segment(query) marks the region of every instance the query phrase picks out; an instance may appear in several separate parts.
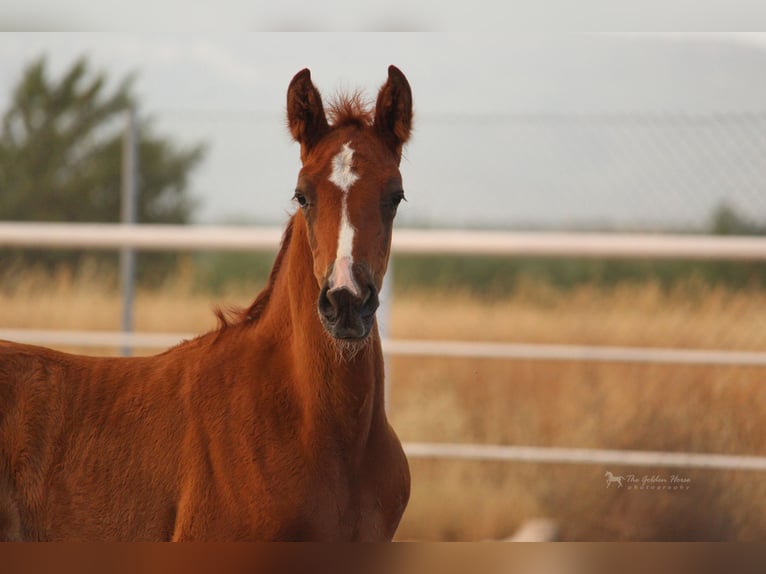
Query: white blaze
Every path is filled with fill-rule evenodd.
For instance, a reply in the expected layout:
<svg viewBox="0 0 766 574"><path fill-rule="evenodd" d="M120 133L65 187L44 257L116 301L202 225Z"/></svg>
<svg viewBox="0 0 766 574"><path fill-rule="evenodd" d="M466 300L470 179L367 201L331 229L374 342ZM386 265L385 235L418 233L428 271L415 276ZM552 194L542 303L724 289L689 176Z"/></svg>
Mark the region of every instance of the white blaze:
<svg viewBox="0 0 766 574"><path fill-rule="evenodd" d="M358 180L358 176L353 170L353 155L354 151L350 146L350 142L346 142L343 146L340 152L335 155L332 161L333 172L330 176L330 181L339 187L343 193L345 198L349 191L351 186Z"/></svg>
<svg viewBox="0 0 766 574"><path fill-rule="evenodd" d="M350 222L348 214L348 194L351 187L360 177L352 170L353 162L353 150L348 141L332 160L332 172L329 178L341 191L341 216L336 256L331 277L331 291L345 288L358 296L360 292L355 280L352 269L353 261L353 252L354 228Z"/></svg>

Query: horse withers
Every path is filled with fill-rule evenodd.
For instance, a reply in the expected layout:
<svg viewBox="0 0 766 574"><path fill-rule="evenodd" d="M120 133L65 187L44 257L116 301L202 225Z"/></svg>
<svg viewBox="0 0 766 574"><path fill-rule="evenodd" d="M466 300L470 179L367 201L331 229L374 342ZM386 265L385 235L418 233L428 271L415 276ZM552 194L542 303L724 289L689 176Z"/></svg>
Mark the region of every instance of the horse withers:
<svg viewBox="0 0 766 574"><path fill-rule="evenodd" d="M98 358L67 354L35 346L0 341L0 539L78 541L235 540L391 540L409 499L409 468L400 443L385 417L383 360L375 313L389 255L393 220L404 193L399 169L402 147L411 135L412 95L405 75L392 66L371 110L356 96L341 96L326 109L307 69L294 76L287 93L288 126L300 149L302 164L294 197L298 207L288 224L266 287L246 310L219 314L219 328L152 357Z"/></svg>

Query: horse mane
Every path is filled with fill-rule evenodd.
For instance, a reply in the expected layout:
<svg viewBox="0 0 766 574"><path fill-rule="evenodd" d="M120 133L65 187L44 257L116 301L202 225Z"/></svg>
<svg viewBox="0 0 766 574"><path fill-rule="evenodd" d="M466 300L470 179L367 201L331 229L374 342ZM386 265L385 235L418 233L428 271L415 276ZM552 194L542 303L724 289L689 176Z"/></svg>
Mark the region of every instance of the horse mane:
<svg viewBox="0 0 766 574"><path fill-rule="evenodd" d="M364 127L372 125L374 116L372 105L365 97L361 91L354 91L347 94L337 94L327 107L327 114L331 124L334 127L341 127L350 125L360 127Z"/></svg>
<svg viewBox="0 0 766 574"><path fill-rule="evenodd" d="M253 324L258 321L270 299L279 272L292 239L293 223L293 218L290 218L282 237L280 247L271 270L265 287L256 297L249 307L231 307L224 309L220 307L215 308L214 312L218 320L218 331L220 332L230 327L238 325Z"/></svg>

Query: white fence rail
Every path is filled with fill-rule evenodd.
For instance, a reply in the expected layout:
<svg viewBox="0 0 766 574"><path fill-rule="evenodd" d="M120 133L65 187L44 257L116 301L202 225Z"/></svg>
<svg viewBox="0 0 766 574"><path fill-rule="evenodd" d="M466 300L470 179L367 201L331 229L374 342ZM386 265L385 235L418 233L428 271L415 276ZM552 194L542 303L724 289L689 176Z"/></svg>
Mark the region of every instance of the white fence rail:
<svg viewBox="0 0 766 574"><path fill-rule="evenodd" d="M766 237L716 236L667 234L647 234L510 232L397 229L394 234L392 248L397 253L463 254L470 255L651 258L719 259L740 260L766 260ZM164 225L28 223L1 222L0 227L0 247L73 248L102 249L134 248L144 250L260 250L277 248L283 229L274 227L200 226Z"/></svg>
<svg viewBox="0 0 766 574"><path fill-rule="evenodd" d="M766 238L672 235L483 232L479 231L396 230L392 249L397 253L465 254L472 255L705 259L746 260L766 260ZM0 223L0 247L172 250L253 250L276 249L283 231L278 228L149 225ZM766 366L766 353L699 349L678 349L444 341L386 340L384 344L387 353L397 355L442 356L484 358L625 362L676 363L707 365L745 365ZM524 462L748 470L766 470L766 457L700 453L635 451L498 445L406 443L404 448L410 457ZM171 346L190 335L174 333L129 333L0 329L0 338L40 344L109 347L129 346L150 348Z"/></svg>
<svg viewBox="0 0 766 574"><path fill-rule="evenodd" d="M638 363L703 365L712 366L766 366L766 352L732 351L697 349L676 349L641 347L599 346L458 341L418 340L383 340L383 347L386 355L488 359ZM0 329L0 339L11 340L24 343L60 346L110 348L128 347L150 349L168 348L196 335L191 333L150 333L107 331L42 330L30 329Z"/></svg>
<svg viewBox="0 0 766 574"><path fill-rule="evenodd" d="M766 471L766 456L733 455L681 452L622 450L579 448L519 446L511 445L481 445L473 444L412 442L403 444L407 455L414 458L454 459L484 461L529 462L548 464L577 464L627 466L632 467L711 469L723 470Z"/></svg>

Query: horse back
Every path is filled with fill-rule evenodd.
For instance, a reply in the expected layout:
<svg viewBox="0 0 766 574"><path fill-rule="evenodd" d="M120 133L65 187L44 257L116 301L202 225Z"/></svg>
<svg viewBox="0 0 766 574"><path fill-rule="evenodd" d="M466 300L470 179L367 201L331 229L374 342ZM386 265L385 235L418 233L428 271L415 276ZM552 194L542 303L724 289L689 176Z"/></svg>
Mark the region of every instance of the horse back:
<svg viewBox="0 0 766 574"><path fill-rule="evenodd" d="M171 398L177 391L162 382L172 379L157 372L157 363L140 359L100 358L71 355L40 347L0 341L0 539L47 540L59 538L57 533L67 532L69 539L100 540L169 538L174 516L174 489L172 477L179 461L170 444L175 439L180 443L180 417ZM157 495L147 498L147 488Z"/></svg>
<svg viewBox="0 0 766 574"><path fill-rule="evenodd" d="M26 538L29 530L40 530L28 520L35 514L29 511L40 506L46 495L44 487L47 469L51 464L53 440L57 435L61 426L62 398L59 386L50 380L56 378L55 371L59 368L55 352L43 348L0 341L0 540L21 540Z"/></svg>

